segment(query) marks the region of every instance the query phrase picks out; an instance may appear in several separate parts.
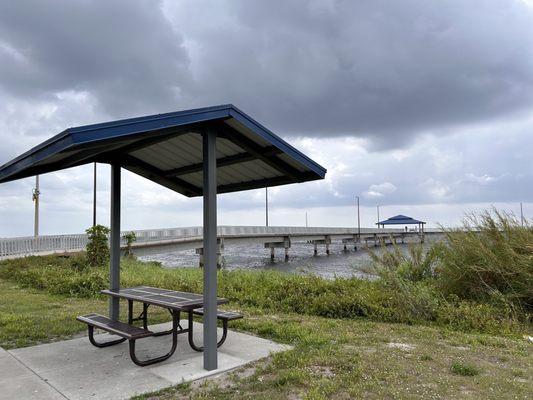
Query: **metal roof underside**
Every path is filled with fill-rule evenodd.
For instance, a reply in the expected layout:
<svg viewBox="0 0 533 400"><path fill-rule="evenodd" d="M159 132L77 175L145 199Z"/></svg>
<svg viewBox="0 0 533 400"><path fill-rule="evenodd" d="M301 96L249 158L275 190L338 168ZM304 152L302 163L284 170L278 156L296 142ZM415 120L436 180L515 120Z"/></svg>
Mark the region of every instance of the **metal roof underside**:
<svg viewBox="0 0 533 400"><path fill-rule="evenodd" d="M427 222L420 221L407 216L402 215L398 215L377 223L375 224L380 225L400 225L419 224L424 224Z"/></svg>
<svg viewBox="0 0 533 400"><path fill-rule="evenodd" d="M315 180L324 178L327 170L312 160L232 105L223 105L135 118L67 129L0 167L0 183L95 162L107 163L118 162L126 169L189 197L199 196L203 193L202 153L202 132L211 129L217 131L217 179L218 193L222 193Z"/></svg>

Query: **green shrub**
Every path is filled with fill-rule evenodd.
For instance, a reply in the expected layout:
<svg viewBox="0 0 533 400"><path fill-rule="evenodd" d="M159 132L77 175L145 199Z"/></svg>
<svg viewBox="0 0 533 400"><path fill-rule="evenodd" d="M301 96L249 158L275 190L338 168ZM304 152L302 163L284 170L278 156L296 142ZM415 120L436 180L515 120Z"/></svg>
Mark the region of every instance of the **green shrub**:
<svg viewBox="0 0 533 400"><path fill-rule="evenodd" d="M373 269L376 274L386 280L391 278L391 276L398 276L405 280L416 282L429 279L434 276L434 267L438 253L437 248L431 247L429 251L425 251L424 247L421 244L409 243L407 247L407 252L404 252L397 244L393 244L391 251L382 242L381 250L381 254L377 254L369 248L368 250L373 262Z"/></svg>
<svg viewBox="0 0 533 400"><path fill-rule="evenodd" d="M131 231L123 235L123 238L126 242L126 255L128 256L132 256L132 248L131 250L132 245L137 239L135 232Z"/></svg>
<svg viewBox="0 0 533 400"><path fill-rule="evenodd" d="M464 221L461 229L445 231L446 241L437 246L438 255L437 278L439 287L446 296L452 294L461 298L482 301L506 302L514 308L529 311L533 310L533 227L527 224L523 226L511 215L493 209L492 212L487 211L477 215L470 215Z"/></svg>
<svg viewBox="0 0 533 400"><path fill-rule="evenodd" d="M86 248L87 256L87 264L91 267L96 268L105 266L109 264L110 254L108 240L109 228L101 225L96 225L86 230L88 236L88 243Z"/></svg>
<svg viewBox="0 0 533 400"><path fill-rule="evenodd" d="M527 318L522 314L518 313L504 301L485 303L475 300L464 299L452 294L444 296L436 278L410 279L404 273L394 274L392 268L378 280L372 281L355 278L340 278L329 280L311 275L296 275L273 271L222 270L218 272L218 295L229 299L233 306L252 307L270 313L292 312L331 318L367 318L378 321L406 323L434 323L457 330L493 333L512 333L527 330ZM23 286L37 288L56 294L83 297L98 297L100 291L108 286L108 268L81 268L85 255L66 258L54 256L25 258L0 262L0 278L11 280ZM126 257L121 260L121 283L123 287L145 285L201 293L203 289L203 271L198 268L167 269L155 262L141 262L133 258Z"/></svg>

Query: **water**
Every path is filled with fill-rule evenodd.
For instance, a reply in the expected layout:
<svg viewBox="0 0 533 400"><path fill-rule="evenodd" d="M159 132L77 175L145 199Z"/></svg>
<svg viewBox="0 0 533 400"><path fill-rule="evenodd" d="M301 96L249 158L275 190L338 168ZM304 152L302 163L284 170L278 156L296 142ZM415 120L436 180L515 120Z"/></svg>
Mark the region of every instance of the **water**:
<svg viewBox="0 0 533 400"><path fill-rule="evenodd" d="M270 262L270 250L264 248L262 244L232 245L226 245L224 252L224 268L231 270L237 269L254 270L268 269L292 273L310 273L330 279L336 277L352 277L373 278L370 274L364 271L371 263L369 252L363 249L353 250L353 245L348 247L348 251L344 252L342 243L331 243L330 248L330 256L325 255L325 245L318 245L318 255L313 257L313 245L305 243L292 243L289 253L289 262L284 262L284 249L276 249L276 258L274 262ZM166 253L157 255L141 257L142 260L151 261L159 261L167 268L186 267L198 267L199 256L195 254L195 249L186 251ZM426 236L425 248L429 248L431 243L440 239L440 235ZM370 248L377 253L383 252L380 247ZM407 251L407 244L399 244L400 249Z"/></svg>

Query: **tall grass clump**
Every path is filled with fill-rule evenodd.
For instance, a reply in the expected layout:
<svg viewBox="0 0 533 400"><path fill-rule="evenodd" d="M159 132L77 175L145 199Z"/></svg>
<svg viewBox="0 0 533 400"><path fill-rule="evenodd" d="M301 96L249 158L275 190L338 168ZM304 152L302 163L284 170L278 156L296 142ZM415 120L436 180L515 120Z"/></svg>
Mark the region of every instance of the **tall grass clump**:
<svg viewBox="0 0 533 400"><path fill-rule="evenodd" d="M388 250L382 242L382 252L379 254L368 248L369 254L373 262L373 271L382 279L386 281L398 277L407 281L416 282L427 280L434 276L434 269L437 257L437 249L433 247L427 252L421 244L409 243L405 253L397 244L393 244L392 250Z"/></svg>
<svg viewBox="0 0 533 400"><path fill-rule="evenodd" d="M502 302L516 310L530 312L533 308L533 226L526 222L523 227L512 215L494 209L477 214L471 214L464 219L462 227L458 229L445 230L446 241L438 245L438 264L436 270L438 286L445 295L454 295L460 298L481 301L489 301L496 304Z"/></svg>

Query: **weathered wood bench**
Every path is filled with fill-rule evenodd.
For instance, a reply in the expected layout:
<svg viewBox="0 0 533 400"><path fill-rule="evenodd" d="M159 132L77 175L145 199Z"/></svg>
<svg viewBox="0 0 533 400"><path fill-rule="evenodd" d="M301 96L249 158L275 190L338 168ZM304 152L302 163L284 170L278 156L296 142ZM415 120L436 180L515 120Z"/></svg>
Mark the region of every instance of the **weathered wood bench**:
<svg viewBox="0 0 533 400"><path fill-rule="evenodd" d="M243 315L235 312L220 310L218 310L217 315L217 319L222 321L223 330L223 334L221 338L217 343L217 347L220 347L225 341L227 337L228 326L228 322L234 320L243 318ZM203 346L198 346L194 343L193 334L193 315L204 316L204 308L199 308L188 311L188 337L189 343L192 348L197 351L203 351Z"/></svg>
<svg viewBox="0 0 533 400"><path fill-rule="evenodd" d="M88 328L88 335L90 343L95 346L101 348L121 343L128 339L129 344L130 356L133 362L140 366L150 365L168 359L175 351L177 344L177 328L179 323L177 314L173 312L173 327L172 332L173 336L171 349L166 355L145 360L139 360L135 353L135 344L136 340L157 335L148 329L138 327L118 321L114 321L107 317L95 313L82 316L78 316L77 320L86 324ZM101 343L97 342L94 337L94 328L100 329L112 334L120 337L120 339L113 340Z"/></svg>

